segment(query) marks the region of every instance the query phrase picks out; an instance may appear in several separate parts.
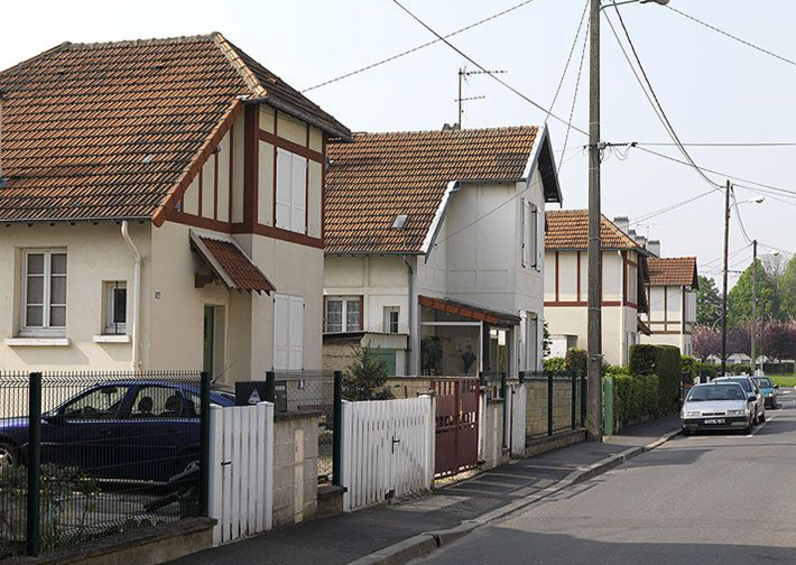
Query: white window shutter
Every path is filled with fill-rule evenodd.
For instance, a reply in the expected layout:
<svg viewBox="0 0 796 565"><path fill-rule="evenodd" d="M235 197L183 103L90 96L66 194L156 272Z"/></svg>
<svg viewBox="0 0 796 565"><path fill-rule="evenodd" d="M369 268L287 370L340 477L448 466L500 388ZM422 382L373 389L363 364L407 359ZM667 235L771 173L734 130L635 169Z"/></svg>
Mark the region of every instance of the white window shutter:
<svg viewBox="0 0 796 565"><path fill-rule="evenodd" d="M292 370L298 370L303 369L303 349L304 327L304 302L302 297L290 296L290 303L289 343L289 368Z"/></svg>
<svg viewBox="0 0 796 565"><path fill-rule="evenodd" d="M306 233L306 195L307 159L298 155L292 155L292 189L291 230L300 233Z"/></svg>
<svg viewBox="0 0 796 565"><path fill-rule="evenodd" d="M520 224L519 235L521 250L521 267L527 267L527 255L526 220L526 215L525 210L526 206L526 202L525 198L520 198Z"/></svg>
<svg viewBox="0 0 796 565"><path fill-rule="evenodd" d="M539 260L538 255L538 236L539 232L538 219L538 212L536 207L529 204L529 218L528 222L529 226L529 248L530 266L536 268L538 265Z"/></svg>
<svg viewBox="0 0 796 565"><path fill-rule="evenodd" d="M291 229L291 209L293 166L291 153L278 147L277 152L276 220L276 227L284 229Z"/></svg>
<svg viewBox="0 0 796 565"><path fill-rule="evenodd" d="M290 368L289 361L290 310L290 297L284 295L276 294L274 300L274 359L273 364L275 370L286 370Z"/></svg>

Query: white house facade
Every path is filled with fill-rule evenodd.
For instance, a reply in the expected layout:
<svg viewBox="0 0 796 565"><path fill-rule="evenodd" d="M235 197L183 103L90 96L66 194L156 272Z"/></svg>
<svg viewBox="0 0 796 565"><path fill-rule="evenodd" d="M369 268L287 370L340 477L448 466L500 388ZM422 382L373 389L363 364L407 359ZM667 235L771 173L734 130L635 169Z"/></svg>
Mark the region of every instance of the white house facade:
<svg viewBox="0 0 796 565"><path fill-rule="evenodd" d="M382 346L397 374L472 375L484 370L516 375L519 370L537 370L541 362L544 268L542 257L545 204L561 200L548 133L545 128L515 127L483 130L455 130L355 135L353 144L330 144L331 168L327 178L326 253L324 271L324 351L348 332L362 345ZM405 347L385 347L385 335L405 335Z"/></svg>

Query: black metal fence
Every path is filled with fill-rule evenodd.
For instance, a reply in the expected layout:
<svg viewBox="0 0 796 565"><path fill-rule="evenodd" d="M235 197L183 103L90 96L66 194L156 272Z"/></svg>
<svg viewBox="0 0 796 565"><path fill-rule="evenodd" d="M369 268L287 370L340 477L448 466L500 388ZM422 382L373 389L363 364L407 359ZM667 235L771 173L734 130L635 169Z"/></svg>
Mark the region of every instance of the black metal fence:
<svg viewBox="0 0 796 565"><path fill-rule="evenodd" d="M274 402L276 413L316 412L320 414L318 437L317 470L319 483L339 483L339 467L340 455L339 451L341 428L340 416L342 399L342 373L337 371L273 371L266 374L266 400Z"/></svg>
<svg viewBox="0 0 796 565"><path fill-rule="evenodd" d="M0 374L0 558L26 554L33 555L93 539L191 516L206 515L207 459L210 383L206 373L170 371L141 373L64 373Z"/></svg>
<svg viewBox="0 0 796 565"><path fill-rule="evenodd" d="M526 408L526 435L532 437L550 435L572 429L577 429L584 426L586 415L586 374L581 371L539 371L537 372L520 372L520 380L526 384L527 401Z"/></svg>

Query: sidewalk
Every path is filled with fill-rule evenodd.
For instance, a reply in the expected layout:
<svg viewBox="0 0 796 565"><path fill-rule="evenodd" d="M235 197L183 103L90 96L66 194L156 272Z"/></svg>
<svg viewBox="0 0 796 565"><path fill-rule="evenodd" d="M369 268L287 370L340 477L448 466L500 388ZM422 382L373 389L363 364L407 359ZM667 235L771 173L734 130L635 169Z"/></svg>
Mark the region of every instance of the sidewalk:
<svg viewBox="0 0 796 565"><path fill-rule="evenodd" d="M174 565L197 565L225 563L244 565L264 563L289 563L293 565L343 565L425 532L449 529L540 492L578 471L601 462L630 448L640 448L679 428L679 418L669 417L628 428L619 436L614 436L602 444L584 442L497 468L470 479L438 490L434 494L415 501L372 508L273 531L239 542L207 550L170 562Z"/></svg>

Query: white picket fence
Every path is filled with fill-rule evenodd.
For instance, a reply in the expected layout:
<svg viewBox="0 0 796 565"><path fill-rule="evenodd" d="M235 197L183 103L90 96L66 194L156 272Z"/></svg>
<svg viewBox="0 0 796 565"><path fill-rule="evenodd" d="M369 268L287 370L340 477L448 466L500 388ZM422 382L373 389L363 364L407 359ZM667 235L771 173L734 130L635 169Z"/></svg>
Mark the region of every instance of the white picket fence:
<svg viewBox="0 0 796 565"><path fill-rule="evenodd" d="M341 473L342 485L348 488L344 498L344 510L350 511L382 502L389 498L427 490L431 487L434 476L434 446L435 432L434 399L428 395L417 398L381 401L343 402L342 417L342 464Z"/></svg>
<svg viewBox="0 0 796 565"><path fill-rule="evenodd" d="M214 545L272 529L273 485L274 405L264 401L255 406L223 407L211 406L210 419L210 481L209 504L210 516L219 520L213 531Z"/></svg>

